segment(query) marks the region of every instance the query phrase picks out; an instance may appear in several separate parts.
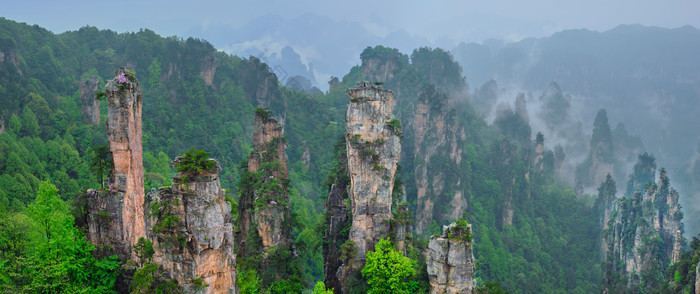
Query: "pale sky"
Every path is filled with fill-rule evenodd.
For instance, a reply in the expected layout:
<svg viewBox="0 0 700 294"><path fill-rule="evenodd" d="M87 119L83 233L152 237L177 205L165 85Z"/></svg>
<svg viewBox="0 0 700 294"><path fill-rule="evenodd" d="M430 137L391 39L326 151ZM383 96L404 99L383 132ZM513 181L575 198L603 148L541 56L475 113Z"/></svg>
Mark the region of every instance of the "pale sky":
<svg viewBox="0 0 700 294"><path fill-rule="evenodd" d="M412 34L422 36L432 41L447 38L457 41L471 41L480 42L487 38L496 38L514 41L527 37L544 37L561 30L583 28L599 31L605 31L621 24L638 24L671 28L690 25L700 29L700 1L694 0L543 0L519 1L509 0L474 1L470 0L430 1L376 1L359 0L342 2L336 1L295 1L269 0L265 1L169 0L123 0L119 1L79 0L0 0L0 16L16 21L39 25L57 33L77 29L86 25L123 32L148 28L163 36L173 36L190 37L193 32L212 26L227 26L238 28L255 18L268 14L278 14L290 19L308 13L329 17L336 20L358 21L369 31L381 36L398 29L402 29Z"/></svg>

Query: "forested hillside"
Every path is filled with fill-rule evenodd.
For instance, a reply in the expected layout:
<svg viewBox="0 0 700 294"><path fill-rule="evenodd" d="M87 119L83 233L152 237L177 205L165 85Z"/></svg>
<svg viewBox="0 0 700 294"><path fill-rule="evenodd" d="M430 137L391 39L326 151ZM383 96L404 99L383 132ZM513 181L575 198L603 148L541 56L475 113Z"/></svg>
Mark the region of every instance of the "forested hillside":
<svg viewBox="0 0 700 294"><path fill-rule="evenodd" d="M331 79L329 92L310 95L283 87L267 65L254 57L243 58L219 52L204 40L164 38L149 30L121 34L89 27L56 35L42 28L0 18L0 224L0 290L5 291L67 291L78 288L89 288L99 292L114 285L119 266L113 258L93 258L80 230L85 224L85 194L88 188L102 189L104 150L106 143L106 101L99 102L101 121L95 125L83 122L84 111L96 112L80 97L88 89L80 86L91 77L97 77L100 90L118 67L126 66L134 70L143 90L143 160L146 190L168 184L174 173L169 161L193 147L206 151L221 164L221 185L236 202L240 197L237 187L252 148L254 114L257 107L266 108L283 126L287 144L289 193L293 221L292 238L297 249L306 289L323 279L322 245L325 201L336 164L334 146L345 132L345 110L349 100L346 90L362 80L377 82L396 95L395 117L403 123L398 195L415 215L413 231L408 234L415 247L424 251L428 236L441 233L441 228L463 216L472 225L477 284L499 282L502 288L513 293L591 293L599 291L601 273L600 239L602 230L591 198L577 197L572 189L555 179L559 160L552 144L529 124L527 112L518 111L518 106L501 108L492 126L472 106L467 82L462 76L462 68L446 50L419 47L409 55L381 45L361 52L362 64L352 68L344 77ZM52 219L61 219L61 228L46 226L46 211L52 211ZM98 285L95 276L108 282Z"/></svg>

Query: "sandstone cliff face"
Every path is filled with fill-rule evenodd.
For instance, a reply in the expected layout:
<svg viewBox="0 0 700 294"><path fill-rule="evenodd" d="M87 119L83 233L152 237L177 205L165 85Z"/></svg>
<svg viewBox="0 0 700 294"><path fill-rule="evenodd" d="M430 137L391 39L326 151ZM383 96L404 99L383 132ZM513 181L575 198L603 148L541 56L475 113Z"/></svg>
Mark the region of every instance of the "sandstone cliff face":
<svg viewBox="0 0 700 294"><path fill-rule="evenodd" d="M443 227L443 232L441 236L435 236L431 237L428 245L426 263L427 261L427 270L431 287L430 293L434 294L441 293L472 293L476 284L474 277L475 263L471 244L467 241L459 237L463 236L455 232L457 225L454 223L450 225ZM468 225L468 230L471 235L471 225Z"/></svg>
<svg viewBox="0 0 700 294"><path fill-rule="evenodd" d="M247 269L255 269L261 278L261 287L266 288L276 281L293 280L298 279L298 272L276 270L282 267L281 262L287 265L295 263L296 254L291 237L291 212L289 202L286 147L286 141L283 135L282 125L265 109L256 109L253 140L254 146L248 161L248 169L243 176L239 187L240 195L238 210L239 215L238 220L237 242L238 262L246 264Z"/></svg>
<svg viewBox="0 0 700 294"><path fill-rule="evenodd" d="M467 208L466 196L464 192L466 185L466 178L462 178L450 168L444 166L459 167L463 159L463 150L466 134L464 128L457 123L457 116L454 109L448 102L448 98L444 92L438 90L434 87L428 85L419 94L412 125L414 132L414 156L420 164L415 165L415 177L418 207L416 214L416 231L420 233L427 232L432 220L436 218L447 220L457 219ZM435 211L443 212L435 216ZM430 168L431 174L427 173Z"/></svg>
<svg viewBox="0 0 700 294"><path fill-rule="evenodd" d="M670 185L670 181L662 168L658 184L648 185L643 193L636 192L632 198L624 197L616 201L614 209L604 235L607 246L606 266L604 270L604 289L612 293L616 287L624 287L632 290L640 287L640 280L647 280L646 285L653 285L654 274L665 270L674 259L674 251L679 250L680 243L676 240L682 232L681 222L682 216L678 202L678 194ZM626 277L627 285L621 285L617 276Z"/></svg>
<svg viewBox="0 0 700 294"><path fill-rule="evenodd" d="M544 168L544 150L545 152L544 143L544 139L542 134L538 133L536 137L535 144L533 160L533 167L536 172L542 172Z"/></svg>
<svg viewBox="0 0 700 294"><path fill-rule="evenodd" d="M212 87L214 86L213 82L214 76L216 72L216 59L214 55L209 55L205 57L200 69L200 75L203 79L207 85Z"/></svg>
<svg viewBox="0 0 700 294"><path fill-rule="evenodd" d="M515 184L524 185L528 184L527 179L527 175L518 183L519 177L513 172L517 170L518 161L520 157L517 146L513 143L504 138L500 141L497 152L494 153L489 160L490 164L496 167L499 171L504 171L499 174L499 181L501 185L501 190L504 196L504 200L501 212L501 225L512 225L514 214L513 203L514 199L518 199L518 195L514 195L514 188Z"/></svg>
<svg viewBox="0 0 700 294"><path fill-rule="evenodd" d="M283 128L267 111L256 111L253 138L254 147L248 162L248 171L255 173L262 170L263 182L277 182L280 189L276 191L254 191L250 199L246 198L246 203L252 204L253 212L246 211L241 217L245 216L250 219L250 223L256 227L258 235L262 238L263 250L279 246L285 247L291 244L290 230L284 229L284 223L290 221L290 214L287 189L288 185L286 145L283 135ZM279 163L279 167L263 167L264 164L273 164L273 162ZM240 229L245 231L251 227Z"/></svg>
<svg viewBox="0 0 700 294"><path fill-rule="evenodd" d="M86 124L99 125L100 121L99 101L95 99L95 94L98 90L98 83L99 79L95 76L92 76L85 80L81 80L80 85L81 110L83 121Z"/></svg>
<svg viewBox="0 0 700 294"><path fill-rule="evenodd" d="M106 93L109 104L108 113L107 134L114 165L109 179L108 192L100 192L92 191L88 200L88 225L89 229L88 238L95 245L113 246L122 261L129 259L137 260L130 247L141 237L145 237L143 203L144 205L144 187L142 157L142 138L141 115L143 95L138 82L136 78L128 77L130 70L123 68L118 68L115 78L106 82ZM124 80L120 83L120 75L124 75Z"/></svg>
<svg viewBox="0 0 700 294"><path fill-rule="evenodd" d="M394 94L390 91L382 89L367 82L359 82L356 88L346 90L351 98L346 113L346 143L350 184L349 194L351 205L352 224L349 235L349 240L354 243L354 257L342 266L338 274L341 282L352 272L358 271L364 266L366 253L373 249L378 240L387 236L390 228L387 222L391 217L392 193L396 171L401 149L400 127L392 122L392 114L394 106Z"/></svg>
<svg viewBox="0 0 700 294"><path fill-rule="evenodd" d="M146 227L155 249L154 262L159 264L167 279L176 279L181 290L186 293L235 293L235 284L237 277L231 209L230 203L225 200L225 192L220 185L218 174L222 169L213 159L208 159L215 162L214 168L195 175L186 175L181 173L175 176L172 187L163 187L150 193L147 205L148 217ZM194 289L197 282L205 282L208 286L198 291ZM182 158L178 156L173 163L176 167Z"/></svg>
<svg viewBox="0 0 700 294"><path fill-rule="evenodd" d="M605 230L610 220L616 198L616 184L612 177L608 174L605 181L600 186L598 189L598 197L595 203L595 209L598 213L599 217L599 224L601 229ZM605 242L600 242L600 258L605 259L608 247Z"/></svg>

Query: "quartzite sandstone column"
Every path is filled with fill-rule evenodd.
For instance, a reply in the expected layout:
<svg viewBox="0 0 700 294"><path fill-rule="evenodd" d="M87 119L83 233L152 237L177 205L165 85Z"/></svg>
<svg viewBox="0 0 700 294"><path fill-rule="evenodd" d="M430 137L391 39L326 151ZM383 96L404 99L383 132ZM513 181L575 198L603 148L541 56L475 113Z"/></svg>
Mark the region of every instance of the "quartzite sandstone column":
<svg viewBox="0 0 700 294"><path fill-rule="evenodd" d="M351 99L346 112L346 138L348 169L350 180L349 196L351 200L352 224L349 235L349 241L354 242L354 257L341 267L338 274L341 282L346 281L349 274L358 271L364 266L366 253L373 250L379 239L387 237L390 227L387 221L392 217L391 210L393 185L401 148L401 138L400 127L392 119L392 114L395 104L393 92L381 88L368 82L359 82L356 88L346 90Z"/></svg>
<svg viewBox="0 0 700 294"><path fill-rule="evenodd" d="M142 132L141 119L143 95L138 82L130 70L123 68L118 68L115 78L106 82L106 97L109 103L108 110L107 133L109 145L114 165L111 174L106 192L99 191L89 191L88 208L89 215L88 220L90 241L97 245L114 246L116 252L123 261L136 258L130 247L141 237L145 237L144 226L144 188L142 154Z"/></svg>

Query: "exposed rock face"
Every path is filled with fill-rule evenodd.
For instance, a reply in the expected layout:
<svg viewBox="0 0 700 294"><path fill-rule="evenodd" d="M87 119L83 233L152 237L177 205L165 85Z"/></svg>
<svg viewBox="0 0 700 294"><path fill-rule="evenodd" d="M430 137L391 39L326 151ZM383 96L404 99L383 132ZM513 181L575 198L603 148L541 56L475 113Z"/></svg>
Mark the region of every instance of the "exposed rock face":
<svg viewBox="0 0 700 294"><path fill-rule="evenodd" d="M214 168L195 175L186 175L181 173L175 176L172 187L161 187L156 193L155 189L150 193L147 206L150 216L147 222L147 228L155 250L154 261L159 264L168 279L176 279L181 289L186 293L235 293L235 283L237 278L232 220L230 203L225 200L225 191L221 188L218 175L221 169L216 161L209 159L215 163ZM196 279L209 285L200 291L195 291L195 283ZM178 156L173 165L179 165L182 158Z"/></svg>
<svg viewBox="0 0 700 294"><path fill-rule="evenodd" d="M670 182L664 170L661 169L659 183L646 186L644 193L636 192L633 197L624 197L616 201L614 209L604 235L607 246L607 252L606 265L603 270L603 289L609 293L617 292L620 288L631 289L638 289L642 280L648 289L656 287L659 282L657 273L665 270L674 259L674 253L680 246L678 239L683 230L681 225L682 215L678 201L678 193L670 186ZM619 277L626 277L627 284L623 284ZM648 164L642 165L639 162L637 166L648 166ZM640 175L632 175L633 179Z"/></svg>
<svg viewBox="0 0 700 294"><path fill-rule="evenodd" d="M613 209L617 191L616 188L616 184L612 177L608 174L605 182L601 183L600 187L598 189L598 197L595 203L595 209L598 213L599 217L599 225L603 231L607 226ZM607 254L607 244L601 240L600 245L600 258L604 259Z"/></svg>
<svg viewBox="0 0 700 294"><path fill-rule="evenodd" d="M19 57L17 53L16 47L17 46L13 44L8 48L0 48L0 59L0 63L2 63L6 62L11 63L19 74L22 75L22 72L19 65Z"/></svg>
<svg viewBox="0 0 700 294"><path fill-rule="evenodd" d="M89 229L88 236L89 240L96 245L113 246L122 261L129 259L137 260L130 247L141 237L145 237L143 203L144 205L144 187L142 157L142 138L141 115L143 95L138 82L135 78L128 77L129 70L120 67L116 72L116 77L106 83L106 93L109 104L108 113L107 134L114 165L109 181L109 193L92 191L88 201L88 225ZM119 77L122 73L127 78L123 83L119 84Z"/></svg>
<svg viewBox="0 0 700 294"><path fill-rule="evenodd" d="M350 208L346 203L348 196L347 190L350 183L350 178L348 177L347 156L345 142L343 142L336 152L337 167L335 178L329 189L328 197L325 203L326 219L326 225L327 229L324 235L323 249L324 265L324 282L327 289L334 289L335 293L341 293L342 286L340 281L336 275L342 264L341 255L341 245L348 240L348 229L351 223L351 219L349 218Z"/></svg>
<svg viewBox="0 0 700 294"><path fill-rule="evenodd" d="M518 195L514 195L514 188L515 184L524 185L528 184L527 180L524 181L520 178L527 178L525 177L519 177L510 171L516 170L517 161L520 155L517 152L518 148L515 144L504 138L501 141L498 147L498 151L492 155L489 159L490 164L497 167L498 170L509 171L499 175L499 181L501 185L501 190L504 196L504 200L500 216L501 225L512 225L514 215L513 200L517 198Z"/></svg>
<svg viewBox="0 0 700 294"><path fill-rule="evenodd" d="M214 86L213 82L214 76L216 72L216 60L215 55L209 55L205 57L200 69L200 75L203 79L207 85L212 87Z"/></svg>
<svg viewBox="0 0 700 294"><path fill-rule="evenodd" d="M542 172L544 168L544 150L545 152L544 143L544 137L541 133L537 133L535 143L534 153L533 160L533 166L535 171L538 172Z"/></svg>
<svg viewBox="0 0 700 294"><path fill-rule="evenodd" d="M608 122L607 113L604 109L600 109L596 116L594 123L593 134L590 143L590 150L587 160L577 169L577 175L584 186L591 186L604 181L607 174L613 174L614 162L614 148L612 138L612 133Z"/></svg>
<svg viewBox="0 0 700 294"><path fill-rule="evenodd" d="M295 261L296 252L291 241L291 214L288 189L289 185L287 174L286 140L283 136L283 129L276 119L272 118L270 112L260 108L256 110L253 140L254 146L248 161L248 169L243 175L239 189L241 193L238 209L239 215L238 219L237 244L237 262L245 264L250 269L256 269L261 278L261 287L266 288L277 281L298 279L298 273L282 272L277 272L278 265L271 266L272 262L289 264Z"/></svg>
<svg viewBox="0 0 700 294"><path fill-rule="evenodd" d="M279 181L282 192L271 195L265 195L256 190L251 199L245 201L252 200L252 204L259 207L255 208L251 218L257 228L257 232L262 239L263 249L280 246L285 247L291 244L290 231L283 228L283 222L290 220L290 214L287 191L288 185L286 143L283 137L283 127L265 111L256 111L253 138L254 148L249 158L248 170L253 173L258 172L263 164L274 161L280 163L278 168L265 169L266 177L263 181L274 180ZM271 199L264 200L265 196ZM247 211L244 216L249 216ZM255 203L261 201L265 203Z"/></svg>
<svg viewBox="0 0 700 294"><path fill-rule="evenodd" d="M420 233L427 233L431 222L435 217L445 220L455 220L466 210L467 203L464 191L467 184L466 179L453 172L451 168L444 168L444 166L459 167L463 159L463 148L466 135L464 128L457 123L457 115L455 109L449 104L447 95L431 86L426 86L419 94L417 103L415 107L415 114L413 124L415 142L413 154L416 162L421 162L415 166L415 177L417 196L416 231ZM447 195L451 195L453 199L444 199ZM435 215L435 211L441 211L440 215ZM428 174L429 168L433 173Z"/></svg>
<svg viewBox="0 0 700 294"><path fill-rule="evenodd" d="M461 235L457 233L448 234L458 226L454 223L443 228L442 236L435 236L431 237L428 245L427 256L427 270L431 287L430 293L472 293L476 284L474 277L475 263L471 244L465 240L460 239ZM468 225L469 232L471 232L471 225Z"/></svg>
<svg viewBox="0 0 700 294"><path fill-rule="evenodd" d="M274 156L275 160L279 161L281 165L281 169L275 171L275 176L287 179L287 166L286 143L282 139L284 135L283 126L277 122L278 121L271 117L269 113L263 110L256 111L254 126L253 141L254 149L249 158L248 165L249 172L257 172L261 164L268 161L269 156ZM270 148L270 147L274 148L274 153ZM268 155L267 159L264 155Z"/></svg>
<svg viewBox="0 0 700 294"><path fill-rule="evenodd" d="M359 82L356 88L348 89L351 100L346 112L346 143L348 162L348 169L351 185L349 191L352 214L352 224L349 235L349 240L354 243L354 257L342 266L338 273L341 282L345 282L343 277L347 277L350 273L358 271L364 266L366 253L372 250L379 239L386 237L390 228L387 222L391 217L392 193L396 171L401 150L400 126L392 124L392 114L394 106L394 94L390 91L382 89L367 82Z"/></svg>
<svg viewBox="0 0 700 294"><path fill-rule="evenodd" d="M98 83L99 79L95 76L92 76L85 80L81 80L80 85L80 95L82 104L81 106L81 110L83 121L86 124L99 125L100 121L99 101L95 99L95 94L98 90Z"/></svg>

